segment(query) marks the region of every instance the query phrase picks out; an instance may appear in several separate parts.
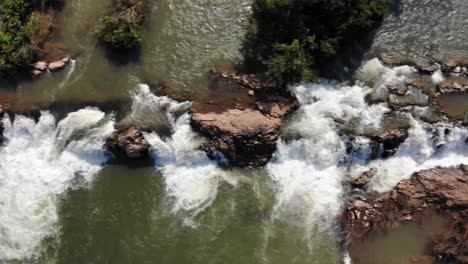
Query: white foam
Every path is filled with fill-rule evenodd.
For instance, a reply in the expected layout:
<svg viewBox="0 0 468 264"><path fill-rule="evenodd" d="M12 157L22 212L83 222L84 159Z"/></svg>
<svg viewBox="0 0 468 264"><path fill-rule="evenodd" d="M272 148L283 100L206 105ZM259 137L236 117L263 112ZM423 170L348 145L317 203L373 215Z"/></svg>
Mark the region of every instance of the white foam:
<svg viewBox="0 0 468 264"><path fill-rule="evenodd" d="M440 166L445 167L457 166L461 164L468 164L468 146L465 142L468 135L468 128L446 123L439 123L433 126L414 119L412 128L409 131L409 137L400 147L396 154L390 158L385 160L377 160L372 162L365 167L370 168L374 167L378 169L378 173L374 177L370 183L370 188L376 191L383 192L391 190L400 180L407 179L415 172ZM445 131L449 131L447 135Z"/></svg>
<svg viewBox="0 0 468 264"><path fill-rule="evenodd" d="M352 86L339 87L334 83L324 83L293 87L292 90L297 96L302 105L292 122L283 132L287 133L299 134L302 138L288 143L283 141L278 142L278 149L272 161L266 166L274 185L277 200L274 210L274 217L292 223L306 227L307 231L305 235L309 238L317 228L324 230L332 228L334 217L341 212L342 179L345 174L345 168L339 164L346 158L345 139L339 135L336 122L346 123L357 119L361 129L368 127L373 128L378 128L383 114L389 110L383 105L366 105L364 98L371 91L368 87Z"/></svg>
<svg viewBox="0 0 468 264"><path fill-rule="evenodd" d="M156 96L150 92L147 85L139 85L133 95L133 101L131 117L137 120L144 116L148 120L148 113L151 113L152 119L158 119L153 122L161 122L161 119L168 123L172 133L170 137L164 138L154 132L145 134L145 137L152 147L154 159L165 180L166 195L172 202L172 212L176 213L180 211L184 211L195 215L202 211L212 203L216 197L219 183L225 173L218 166L216 162L210 160L204 152L198 149L203 142L203 139L193 132L190 126L190 115L185 113L190 105L190 102L179 103L164 96Z"/></svg>
<svg viewBox="0 0 468 264"><path fill-rule="evenodd" d="M445 80L445 78L441 70L442 69L439 69L433 73L431 77L432 80L434 84L438 84Z"/></svg>
<svg viewBox="0 0 468 264"><path fill-rule="evenodd" d="M39 122L35 123L32 119L21 116L16 116L13 125L7 116L4 120L5 128L6 145L0 148L0 261L35 258L41 253L39 247L42 240L47 237L56 237L58 230L57 224L58 220L57 209L58 195L66 191L72 179L78 175L89 181L101 168L101 164L107 160L102 150L103 140L113 132L113 122L109 120L104 120L102 112L92 109L84 109L69 115L56 126L54 116L47 112L42 112ZM84 133L84 137L76 137L79 131Z"/></svg>
<svg viewBox="0 0 468 264"><path fill-rule="evenodd" d="M433 125L422 122L412 115L411 108L407 109L411 124L408 138L400 147L396 154L390 158L369 161L372 150L368 139L358 136L351 140L340 134L339 129L344 124L358 134L380 128L383 116L390 111L386 103L368 105L365 100L366 96L380 91L387 90L386 86L390 84L404 84L416 70L408 65L391 68L385 67L379 60L371 60L362 67L357 76L371 87L359 82L353 86L340 86L333 82L325 82L294 87L290 88L302 105L284 130L284 138L294 138L289 142L280 140L274 157L267 167L276 195L273 217L282 220L306 227L306 237L311 237L317 228L323 231L332 229L335 217L341 212L342 200L342 182L350 176L354 178L370 168L377 168L378 172L369 185L372 190L382 192L390 190L401 180L410 177L414 172L438 166L457 166L461 164L468 164L468 147L465 141L468 135L467 128L455 124L441 123ZM347 153L346 144L353 146L353 150ZM416 107L414 116L418 116L421 109Z"/></svg>

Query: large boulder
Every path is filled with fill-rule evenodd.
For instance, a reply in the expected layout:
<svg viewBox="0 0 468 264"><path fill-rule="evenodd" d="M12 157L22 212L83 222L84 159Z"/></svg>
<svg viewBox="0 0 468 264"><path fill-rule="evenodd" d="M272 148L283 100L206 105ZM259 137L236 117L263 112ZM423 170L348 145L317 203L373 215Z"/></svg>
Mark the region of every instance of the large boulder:
<svg viewBox="0 0 468 264"><path fill-rule="evenodd" d="M213 160L220 157L219 152L233 165L242 167L249 166L264 166L271 158L273 153L276 149L276 143L278 139L281 125L284 118L298 107L298 102L291 94L272 90L262 86L262 82L251 76L215 72L213 80L217 87L212 89L221 92L206 99L204 105L197 102L192 109L191 126L210 140L203 148Z"/></svg>
<svg viewBox="0 0 468 264"><path fill-rule="evenodd" d="M451 224L443 231L442 236L433 242L431 253L435 257L441 256L445 263L468 263L468 216L468 167L463 165L456 168L435 168L415 173L410 179L401 181L392 191L381 195L355 198L347 203L347 207L341 219L343 228L345 245L349 247L353 244L363 240L370 231L377 230L388 231L398 226L399 223L413 221L425 210L432 209L450 217Z"/></svg>
<svg viewBox="0 0 468 264"><path fill-rule="evenodd" d="M130 125L121 128L114 132L112 136L108 138L105 144L106 148L119 160L140 160L149 159L149 150L150 146L145 140L143 135L138 127L134 125Z"/></svg>

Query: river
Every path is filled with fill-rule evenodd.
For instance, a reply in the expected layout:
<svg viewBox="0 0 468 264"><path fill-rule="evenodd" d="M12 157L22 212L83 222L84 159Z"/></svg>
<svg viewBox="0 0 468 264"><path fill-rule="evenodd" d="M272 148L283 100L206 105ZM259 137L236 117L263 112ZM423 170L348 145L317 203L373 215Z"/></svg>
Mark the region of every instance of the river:
<svg viewBox="0 0 468 264"><path fill-rule="evenodd" d="M205 139L192 131L188 112L191 102L177 102L167 97L155 95L152 85L169 81L173 89L182 94L196 94L205 91L207 71L215 65L227 65L240 60L239 49L250 12L250 1L161 0L155 2L146 24L142 52L135 60L122 64L113 62L96 43L93 34L109 1L80 0L67 3L62 13L61 39L76 56L74 61L65 71L14 87L1 87L2 94L14 93L16 98L11 108L16 111L42 109L39 120L19 115L4 117L6 144L0 148L0 263L14 264L33 263L216 263L315 264L349 263L349 256L340 248L338 217L349 194L343 183L374 167L379 171L370 184L372 190L382 192L390 190L399 181L422 169L468 163L467 127L447 120L433 124L420 121L426 107L411 107L395 114L386 103L369 104L365 98L383 93L385 85L406 83L416 70L410 66L388 67L375 59L364 63L356 77L357 82L342 84L329 80L290 88L302 105L285 124L276 154L266 167L257 169L238 169L223 166L211 160L198 148ZM109 159L102 147L105 139L112 133L114 123L131 122L154 129L143 134L152 147L154 166L136 167L107 164ZM391 113L403 120L391 125L410 127L408 138L392 158L371 160L371 150L364 133L382 129ZM395 245L394 253L407 257L424 253L424 246L431 238L421 235L420 227L408 225L395 236L377 235L374 251L387 257L388 241L413 241L416 246L399 250ZM373 49L386 48L382 39L398 37L395 25L407 18L388 17L376 38ZM417 51L404 51L398 56L406 56L408 52L419 58L427 58L425 47L419 47ZM400 11L404 15L420 4L407 0ZM353 124L353 138L340 132L342 124ZM445 49L448 59L457 50L467 53L455 43ZM407 258L395 258L378 263L409 263ZM463 1L448 1L467 10ZM374 256L364 259L361 263L371 263ZM439 10L446 12L450 6L445 6ZM347 151L349 144L354 151Z"/></svg>

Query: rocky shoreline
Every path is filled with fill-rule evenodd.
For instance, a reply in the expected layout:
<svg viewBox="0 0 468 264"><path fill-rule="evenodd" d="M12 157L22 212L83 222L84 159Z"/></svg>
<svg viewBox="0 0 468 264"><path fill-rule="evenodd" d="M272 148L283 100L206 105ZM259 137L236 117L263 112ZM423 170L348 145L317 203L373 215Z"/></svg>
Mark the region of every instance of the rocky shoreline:
<svg viewBox="0 0 468 264"><path fill-rule="evenodd" d="M468 185L468 166L463 165L456 168L435 168L415 173L410 179L402 181L390 192L381 195L373 194L361 195L348 201L344 212L341 218L343 229L344 246L349 249L354 244L366 239L369 233L377 230L388 232L397 228L401 223L416 221L425 210L432 209L450 218L450 222L440 237L433 242L427 256L414 256L425 261L420 263L468 263L468 244L464 242L468 240ZM362 187L362 181L358 181L353 187ZM364 177L371 177L371 174Z"/></svg>

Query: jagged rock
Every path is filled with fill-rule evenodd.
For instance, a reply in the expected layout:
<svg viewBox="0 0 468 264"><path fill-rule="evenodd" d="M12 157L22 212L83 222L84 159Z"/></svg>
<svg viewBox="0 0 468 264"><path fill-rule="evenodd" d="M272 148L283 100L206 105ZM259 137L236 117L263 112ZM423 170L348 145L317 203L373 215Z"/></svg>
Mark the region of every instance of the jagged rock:
<svg viewBox="0 0 468 264"><path fill-rule="evenodd" d="M297 100L289 93L270 90L264 86L259 88L263 83L250 75L238 75L219 72L212 72L216 78L224 79L220 83L218 79L216 84L225 85L227 90L234 83L240 90L239 95L234 98L237 103L231 104L233 97L227 92L213 98L223 104L219 106L208 99L205 107L197 107L198 103L192 109L191 126L210 140L203 148L211 158L215 159L219 157L218 152L222 153L234 166L262 166L268 162L276 148L276 142L279 136L280 128L284 117L293 111L299 106ZM248 89L256 89L253 95L247 95ZM222 86L219 90L224 90Z"/></svg>
<svg viewBox="0 0 468 264"><path fill-rule="evenodd" d="M445 263L468 263L468 220L468 167L463 165L457 168L435 168L415 173L410 179L401 181L392 191L375 197L364 198L360 197L347 202L347 207L341 218L344 232L344 243L348 246L361 240L372 230L381 230L388 231L398 226L399 222L412 221L426 209L433 209L449 217L452 221L440 237L433 242L432 249L432 257L441 256Z"/></svg>
<svg viewBox="0 0 468 264"><path fill-rule="evenodd" d="M138 127L134 125L130 125L119 129L107 140L105 144L107 149L112 153L119 159L124 160L130 160L145 159L149 158L149 145L144 138L143 134L141 132Z"/></svg>
<svg viewBox="0 0 468 264"><path fill-rule="evenodd" d="M439 92L443 94L449 93L462 92L468 92L468 78L458 77L454 77L456 78L451 78L444 81L439 84Z"/></svg>
<svg viewBox="0 0 468 264"><path fill-rule="evenodd" d="M71 59L69 56L67 56L59 60L49 63L48 68L49 70L53 72L61 70L67 66L70 63Z"/></svg>
<svg viewBox="0 0 468 264"><path fill-rule="evenodd" d="M280 127L284 116L295 108L296 104L291 101L291 104L282 106L274 104L271 116L269 116L256 109L247 108L243 110L235 109L228 110L221 113L194 113L192 116L192 126L210 139L207 150L211 154L216 150L222 153L233 165L242 166L262 166L268 162L276 148L276 142L279 136Z"/></svg>
<svg viewBox="0 0 468 264"><path fill-rule="evenodd" d="M437 64L427 65L422 67L418 69L419 71L420 72L424 74L432 74L439 69L440 69L440 65L436 63Z"/></svg>
<svg viewBox="0 0 468 264"><path fill-rule="evenodd" d="M363 173L361 176L354 180L350 183L352 187L357 188L362 188L370 181L372 177L376 175L378 171L377 170L376 168L373 168Z"/></svg>
<svg viewBox="0 0 468 264"><path fill-rule="evenodd" d="M382 157L387 157L391 156L396 153L400 145L405 141L408 136L407 130L403 129L393 129L395 130L386 131L382 133L376 133L369 135L369 138L374 141L377 145L378 149L375 150L375 152L380 152L380 144L383 147L382 152Z"/></svg>

